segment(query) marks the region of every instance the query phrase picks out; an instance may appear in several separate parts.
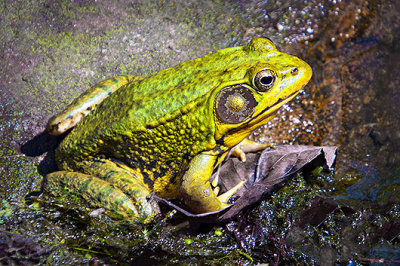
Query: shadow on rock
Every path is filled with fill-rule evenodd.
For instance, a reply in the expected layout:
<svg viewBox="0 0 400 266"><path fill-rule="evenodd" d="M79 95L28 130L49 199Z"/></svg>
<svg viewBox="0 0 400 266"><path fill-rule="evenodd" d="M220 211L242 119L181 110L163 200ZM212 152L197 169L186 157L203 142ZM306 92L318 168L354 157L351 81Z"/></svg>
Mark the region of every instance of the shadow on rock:
<svg viewBox="0 0 400 266"><path fill-rule="evenodd" d="M41 175L45 175L51 172L56 171L57 167L55 161L55 151L58 146L67 134L64 134L60 136L54 136L44 131L37 135L33 138L21 146L21 152L26 155L33 157L42 155L46 152L45 158L39 163L38 167L38 171Z"/></svg>

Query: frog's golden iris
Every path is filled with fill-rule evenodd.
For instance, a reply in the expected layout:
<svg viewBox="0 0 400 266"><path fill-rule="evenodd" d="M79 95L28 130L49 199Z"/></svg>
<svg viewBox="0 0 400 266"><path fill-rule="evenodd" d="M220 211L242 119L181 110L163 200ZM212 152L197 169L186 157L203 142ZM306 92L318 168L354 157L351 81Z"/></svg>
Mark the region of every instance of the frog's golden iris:
<svg viewBox="0 0 400 266"><path fill-rule="evenodd" d="M104 81L85 92L61 113L50 120L46 129L52 134L59 135L73 128L56 150L56 159L59 170L46 176L43 189L50 191L65 187L84 198L92 206L105 208L108 214L114 217L134 219L144 222L150 221L157 212L148 196L152 193L165 198L178 198L183 200L188 209L196 213L215 211L228 206L227 201L246 181L240 182L238 186L222 195L218 195L217 180L210 184L209 179L214 170L232 149L243 159L245 154L238 148L238 144L246 150L264 149L267 145L255 143L245 139L251 131L268 121L279 107L294 98L310 79L312 74L311 68L303 61L293 56L279 52L269 39L254 38L248 45L223 49L198 59L188 61L162 71L149 77L117 76Z"/></svg>
<svg viewBox="0 0 400 266"><path fill-rule="evenodd" d="M276 74L271 70L268 69L264 70L263 70L257 73L254 78L254 83L257 88L261 91L266 91L272 87L276 78Z"/></svg>

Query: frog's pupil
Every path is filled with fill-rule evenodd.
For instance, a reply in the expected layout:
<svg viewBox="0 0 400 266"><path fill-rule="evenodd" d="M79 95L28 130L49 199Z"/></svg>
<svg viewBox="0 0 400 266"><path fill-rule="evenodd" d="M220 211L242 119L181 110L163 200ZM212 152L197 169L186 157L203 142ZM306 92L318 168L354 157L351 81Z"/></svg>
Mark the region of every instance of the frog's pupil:
<svg viewBox="0 0 400 266"><path fill-rule="evenodd" d="M262 77L260 81L262 84L266 85L270 85L272 83L273 79L273 78L272 76L268 76L266 77Z"/></svg>

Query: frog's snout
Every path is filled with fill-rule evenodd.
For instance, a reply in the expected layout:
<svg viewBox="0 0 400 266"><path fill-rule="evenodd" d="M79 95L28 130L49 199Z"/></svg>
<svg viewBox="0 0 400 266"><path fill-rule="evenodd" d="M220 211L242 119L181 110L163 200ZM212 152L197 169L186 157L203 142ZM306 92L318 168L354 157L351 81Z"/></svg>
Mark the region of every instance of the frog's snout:
<svg viewBox="0 0 400 266"><path fill-rule="evenodd" d="M290 73L290 74L298 80L301 85L306 85L311 78L312 74L312 70L311 68L306 62L302 61L302 65L301 63L299 66L291 68Z"/></svg>

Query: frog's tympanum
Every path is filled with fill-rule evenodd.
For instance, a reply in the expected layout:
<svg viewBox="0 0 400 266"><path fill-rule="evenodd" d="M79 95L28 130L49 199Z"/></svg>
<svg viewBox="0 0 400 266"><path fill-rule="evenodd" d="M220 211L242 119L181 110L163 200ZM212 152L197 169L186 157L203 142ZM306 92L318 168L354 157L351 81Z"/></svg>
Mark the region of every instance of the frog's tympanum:
<svg viewBox="0 0 400 266"><path fill-rule="evenodd" d="M210 176L232 149L244 159L244 152L262 149L267 146L244 139L255 129L273 117L277 109L295 97L311 78L312 71L309 65L296 57L278 51L269 39L255 38L246 46L223 49L200 58L185 62L145 78L126 75L118 76L103 81L80 96L63 112L49 121L47 129L50 134L60 135L72 128L56 150L56 161L60 171L47 175L44 185L44 189L66 188L80 195L92 206L103 207L114 216L134 219L144 222L151 220L156 212L148 195L153 194L168 199L181 199L191 212L200 213L216 211L228 206L227 201L244 184L245 180L232 189L220 195L215 180L210 183Z"/></svg>

